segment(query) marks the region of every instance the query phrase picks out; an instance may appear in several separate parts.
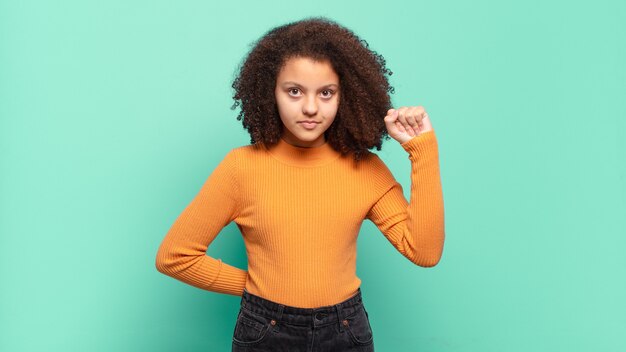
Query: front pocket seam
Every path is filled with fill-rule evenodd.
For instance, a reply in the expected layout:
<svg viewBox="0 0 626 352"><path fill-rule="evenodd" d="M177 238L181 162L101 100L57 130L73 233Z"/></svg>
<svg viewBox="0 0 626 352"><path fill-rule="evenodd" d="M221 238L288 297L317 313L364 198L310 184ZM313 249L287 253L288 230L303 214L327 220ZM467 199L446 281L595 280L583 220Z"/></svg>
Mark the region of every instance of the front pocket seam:
<svg viewBox="0 0 626 352"><path fill-rule="evenodd" d="M252 320L248 318L244 315L242 315L241 320L242 323L246 325L251 327L260 332L263 330L264 325L254 320Z"/></svg>
<svg viewBox="0 0 626 352"><path fill-rule="evenodd" d="M241 329L241 324L252 328L259 332L259 336L256 340L250 341L244 341L236 339L237 333L233 334L233 342L239 345L244 346L251 346L259 343L266 338L271 327L270 322L262 323L246 316L247 315L260 318L264 320L269 320L263 316L262 316L242 307L239 314L239 318L237 324L237 329Z"/></svg>
<svg viewBox="0 0 626 352"><path fill-rule="evenodd" d="M352 339L355 343L361 345L365 345L370 344L373 340L373 333L371 329L371 325L370 325L368 316L369 315L365 314L365 322L367 323L368 329L370 332L370 338L366 340L360 340L353 331L352 328L353 330L352 324L348 324L346 328ZM359 308L354 313L344 319L348 320L355 320L357 317L359 312ZM363 306L362 308L365 313L365 310Z"/></svg>
<svg viewBox="0 0 626 352"><path fill-rule="evenodd" d="M261 331L261 335L260 336L257 340L251 341L243 341L236 339L234 335L233 337L233 342L242 346L249 346L260 343L263 340L268 336L268 332L270 329L271 324L267 324L267 326Z"/></svg>
<svg viewBox="0 0 626 352"><path fill-rule="evenodd" d="M367 340L363 341L358 339L354 333L353 332L350 325L348 325L347 329L350 335L354 342L360 345L364 345L369 344L372 342L373 338L373 334L371 334L370 338Z"/></svg>

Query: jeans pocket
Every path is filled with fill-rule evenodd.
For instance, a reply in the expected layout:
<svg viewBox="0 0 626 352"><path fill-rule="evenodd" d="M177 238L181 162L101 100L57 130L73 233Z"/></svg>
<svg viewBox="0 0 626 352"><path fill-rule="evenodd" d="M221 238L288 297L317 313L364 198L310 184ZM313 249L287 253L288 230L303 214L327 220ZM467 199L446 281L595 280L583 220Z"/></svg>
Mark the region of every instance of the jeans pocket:
<svg viewBox="0 0 626 352"><path fill-rule="evenodd" d="M360 305L353 314L352 314L344 319L348 322L345 326L354 343L358 345L370 345L373 341L373 333L369 321L368 314L365 309L363 305Z"/></svg>
<svg viewBox="0 0 626 352"><path fill-rule="evenodd" d="M233 337L233 343L243 346L250 346L259 343L264 339L271 327L270 320L260 315L251 312L241 307L236 322Z"/></svg>

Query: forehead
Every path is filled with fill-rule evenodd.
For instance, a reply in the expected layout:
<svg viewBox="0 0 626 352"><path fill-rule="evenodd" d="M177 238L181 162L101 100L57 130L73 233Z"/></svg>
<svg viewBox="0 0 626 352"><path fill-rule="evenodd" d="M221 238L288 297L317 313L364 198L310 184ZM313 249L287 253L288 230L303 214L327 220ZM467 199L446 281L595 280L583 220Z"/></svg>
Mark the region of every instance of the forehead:
<svg viewBox="0 0 626 352"><path fill-rule="evenodd" d="M295 57L287 60L279 72L277 77L277 81L279 84L287 81L290 81L301 84L316 85L327 85L333 83L338 84L339 80L338 76L332 67L330 61L326 60L316 60L306 57Z"/></svg>

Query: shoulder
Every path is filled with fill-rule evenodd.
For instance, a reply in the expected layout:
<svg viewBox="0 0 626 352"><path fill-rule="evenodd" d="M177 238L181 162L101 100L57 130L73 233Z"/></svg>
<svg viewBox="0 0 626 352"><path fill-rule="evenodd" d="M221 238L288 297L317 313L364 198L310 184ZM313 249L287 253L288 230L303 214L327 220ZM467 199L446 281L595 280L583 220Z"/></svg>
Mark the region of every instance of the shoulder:
<svg viewBox="0 0 626 352"><path fill-rule="evenodd" d="M357 174L365 178L367 184L376 187L387 188L396 183L396 180L387 165L378 154L370 151L363 154L362 158L358 162L351 159L352 168Z"/></svg>
<svg viewBox="0 0 626 352"><path fill-rule="evenodd" d="M262 153L266 152L266 148L262 142L259 142L255 144L240 145L242 146L235 147L231 149L229 153L233 153L242 155L251 154L255 154Z"/></svg>
<svg viewBox="0 0 626 352"><path fill-rule="evenodd" d="M230 169L237 171L246 168L246 166L254 163L258 161L261 154L265 153L265 150L262 145L254 145L250 144L232 148L225 154L220 164Z"/></svg>
<svg viewBox="0 0 626 352"><path fill-rule="evenodd" d="M385 162L380 158L378 154L370 151L367 151L362 157L360 161L358 161L359 167L365 168L372 171L381 172L388 172L389 170Z"/></svg>
<svg viewBox="0 0 626 352"><path fill-rule="evenodd" d="M249 160L261 154L265 153L265 148L260 144L247 144L249 145L244 145L232 148L226 155L225 158L236 160Z"/></svg>

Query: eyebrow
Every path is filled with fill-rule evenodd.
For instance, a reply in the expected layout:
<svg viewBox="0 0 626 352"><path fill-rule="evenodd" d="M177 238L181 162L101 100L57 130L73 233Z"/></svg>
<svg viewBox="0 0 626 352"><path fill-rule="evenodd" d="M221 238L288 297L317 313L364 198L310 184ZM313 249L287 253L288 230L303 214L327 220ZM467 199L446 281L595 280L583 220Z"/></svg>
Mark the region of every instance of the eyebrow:
<svg viewBox="0 0 626 352"><path fill-rule="evenodd" d="M304 87L300 84L296 82L290 81L286 81L281 84L281 86L285 86L294 85L302 88ZM320 87L323 88L321 89L333 87L337 88L339 87L338 84L332 83Z"/></svg>

